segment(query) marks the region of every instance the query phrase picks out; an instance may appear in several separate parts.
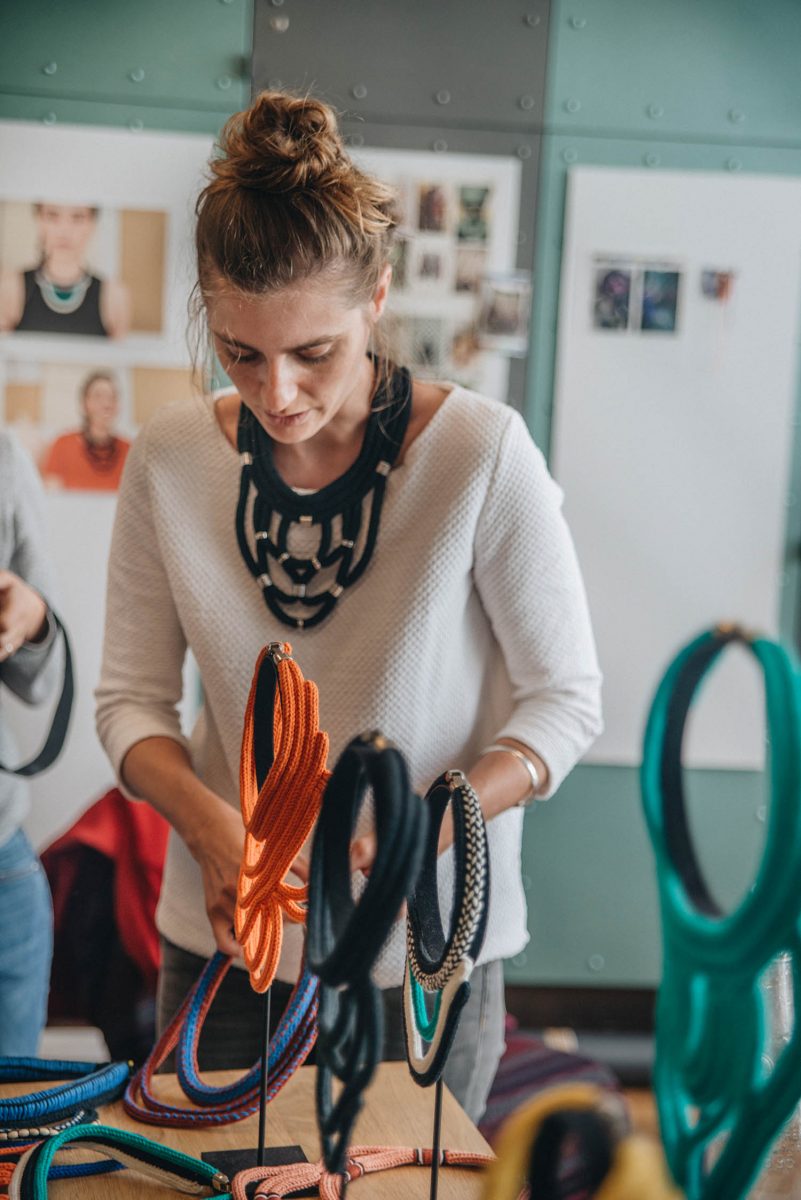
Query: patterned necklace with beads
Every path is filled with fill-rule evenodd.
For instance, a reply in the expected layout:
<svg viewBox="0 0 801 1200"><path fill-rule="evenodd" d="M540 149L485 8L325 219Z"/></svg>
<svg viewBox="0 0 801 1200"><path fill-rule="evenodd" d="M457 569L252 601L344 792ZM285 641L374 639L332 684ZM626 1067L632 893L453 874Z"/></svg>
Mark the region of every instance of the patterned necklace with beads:
<svg viewBox="0 0 801 1200"><path fill-rule="evenodd" d="M120 440L112 435L108 441L101 443L92 441L86 432L81 433L84 450L90 462L95 469L102 471L111 471L116 469L121 447Z"/></svg>
<svg viewBox="0 0 801 1200"><path fill-rule="evenodd" d="M388 476L401 449L410 416L412 381L407 369L396 368L375 395L359 457L343 475L319 491L303 494L283 482L274 465L271 438L242 403L236 438L242 466L236 521L237 540L244 561L260 587L267 607L283 624L299 630L319 625L333 610L344 591L359 579L370 563L375 547Z"/></svg>

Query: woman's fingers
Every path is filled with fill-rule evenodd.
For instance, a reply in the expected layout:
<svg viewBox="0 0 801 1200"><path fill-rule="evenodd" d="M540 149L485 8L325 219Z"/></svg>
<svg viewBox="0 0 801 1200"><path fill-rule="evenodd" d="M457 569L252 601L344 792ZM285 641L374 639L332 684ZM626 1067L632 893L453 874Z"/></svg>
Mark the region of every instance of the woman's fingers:
<svg viewBox="0 0 801 1200"><path fill-rule="evenodd" d="M369 875L376 855L377 844L374 834L367 834L353 840L350 849L351 871L361 870L364 874Z"/></svg>

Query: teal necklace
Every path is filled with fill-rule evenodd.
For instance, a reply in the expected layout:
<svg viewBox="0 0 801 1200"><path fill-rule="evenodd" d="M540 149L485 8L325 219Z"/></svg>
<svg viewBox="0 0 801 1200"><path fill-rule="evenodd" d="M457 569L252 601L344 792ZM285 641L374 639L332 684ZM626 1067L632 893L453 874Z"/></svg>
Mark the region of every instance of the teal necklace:
<svg viewBox="0 0 801 1200"><path fill-rule="evenodd" d="M801 912L801 678L797 664L780 645L728 626L700 635L678 654L659 685L647 723L641 778L645 814L656 857L663 936L663 977L658 998L654 1083L665 1150L674 1178L690 1200L741 1200L757 1174L764 1155L801 1097L801 1027L797 1019L790 1039L769 1074L763 1063L767 1031L759 983L766 968L780 952L791 955L794 994L801 997L801 944L798 929ZM770 739L770 812L764 851L754 884L734 911L724 916L707 888L690 837L683 791L681 749L687 715L701 681L725 647L735 642L745 646L760 664L765 684L767 727Z"/></svg>
<svg viewBox="0 0 801 1200"><path fill-rule="evenodd" d="M82 305L92 281L91 275L84 272L75 283L68 285L56 285L45 273L44 268L39 267L35 275L35 281L40 291L45 305L52 311L61 315L67 315L76 312Z"/></svg>

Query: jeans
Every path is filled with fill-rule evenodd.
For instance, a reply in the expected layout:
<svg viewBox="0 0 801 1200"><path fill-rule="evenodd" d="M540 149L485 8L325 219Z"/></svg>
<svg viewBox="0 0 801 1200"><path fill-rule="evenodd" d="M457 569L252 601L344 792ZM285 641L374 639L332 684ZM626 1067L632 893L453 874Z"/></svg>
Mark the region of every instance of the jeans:
<svg viewBox="0 0 801 1200"><path fill-rule="evenodd" d="M444 1082L474 1122L480 1120L504 1048L505 1010L502 962L498 959L473 970L470 998L465 1006L443 1076ZM259 1056L263 998L252 991L247 972L233 967L227 974L208 1013L197 1054L201 1070L250 1067ZM157 999L157 1027L160 1035L198 977L206 961L162 938L162 960ZM402 1061L406 1058L402 1011L402 988L392 988L383 990L385 1035L383 1061ZM277 980L271 986L271 1037L292 992L292 985ZM169 1062L164 1069L175 1069Z"/></svg>
<svg viewBox="0 0 801 1200"><path fill-rule="evenodd" d="M24 832L20 830L0 847L0 1056L34 1056L37 1051L39 1036L45 1024L52 952L52 906L48 884L43 869Z"/></svg>

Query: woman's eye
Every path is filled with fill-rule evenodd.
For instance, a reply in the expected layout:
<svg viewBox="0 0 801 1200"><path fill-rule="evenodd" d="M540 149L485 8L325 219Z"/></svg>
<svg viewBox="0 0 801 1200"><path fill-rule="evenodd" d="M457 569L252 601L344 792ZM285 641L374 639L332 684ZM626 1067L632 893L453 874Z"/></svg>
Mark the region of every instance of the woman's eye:
<svg viewBox="0 0 801 1200"><path fill-rule="evenodd" d="M309 353L301 354L300 358L305 362L314 364L323 362L332 357L333 351L333 347L321 353Z"/></svg>
<svg viewBox="0 0 801 1200"><path fill-rule="evenodd" d="M257 352L244 352L228 347L224 347L224 352L229 366L237 366L241 364L251 364L256 362L259 356Z"/></svg>

